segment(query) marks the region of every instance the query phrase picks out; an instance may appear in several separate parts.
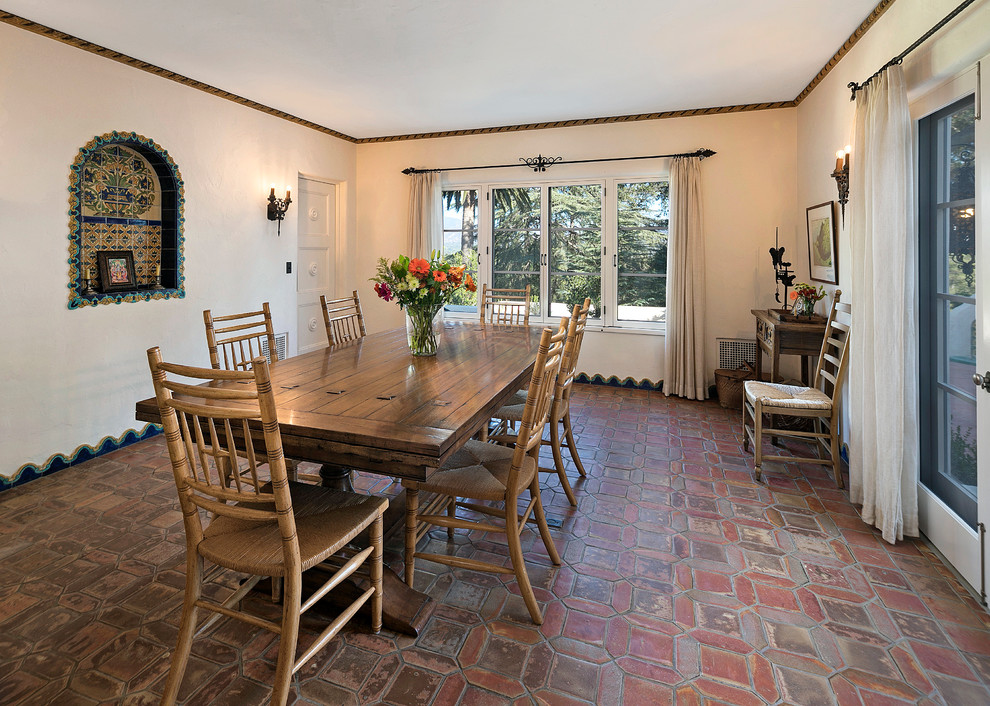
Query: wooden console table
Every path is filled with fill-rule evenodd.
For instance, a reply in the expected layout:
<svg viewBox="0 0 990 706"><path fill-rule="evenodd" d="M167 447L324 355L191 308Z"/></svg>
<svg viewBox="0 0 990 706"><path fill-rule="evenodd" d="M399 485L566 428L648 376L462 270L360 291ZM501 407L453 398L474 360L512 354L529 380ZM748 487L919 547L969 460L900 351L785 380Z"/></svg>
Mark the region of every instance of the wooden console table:
<svg viewBox="0 0 990 706"><path fill-rule="evenodd" d="M819 356L823 341L827 320L820 316L808 322L781 321L767 310L750 310L756 320L756 336L758 344L755 369L756 379L762 379L762 359L764 351L771 359L770 381L779 383L779 359L781 355L800 355L802 359L802 380L805 385L810 385L810 373L809 358Z"/></svg>

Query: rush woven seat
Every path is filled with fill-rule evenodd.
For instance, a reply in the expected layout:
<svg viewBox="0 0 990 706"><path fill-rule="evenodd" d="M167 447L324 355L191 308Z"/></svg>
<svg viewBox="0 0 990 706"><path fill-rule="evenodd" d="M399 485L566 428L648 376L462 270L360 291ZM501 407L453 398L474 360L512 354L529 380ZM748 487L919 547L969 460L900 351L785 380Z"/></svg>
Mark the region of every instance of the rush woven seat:
<svg viewBox="0 0 990 706"><path fill-rule="evenodd" d="M832 399L821 391L815 388L766 382L746 381L745 390L745 395L750 404L754 404L758 399L765 406L793 409L806 409L829 410L832 405Z"/></svg>
<svg viewBox="0 0 990 706"><path fill-rule="evenodd" d="M754 447L755 478L761 480L763 461L776 460L794 463L813 463L831 465L837 487L843 487L839 451L840 425L839 392L845 375L851 322L851 308L849 304L840 302L841 291L836 289L834 296L814 377L812 387L763 382L752 380L745 382L743 403L744 449L748 451L751 441ZM801 457L777 455L769 456L763 454L763 438L767 434L776 446L778 437L789 437L811 442L815 445L816 457ZM813 420L812 432L792 423ZM779 424L774 421L783 418Z"/></svg>
<svg viewBox="0 0 990 706"><path fill-rule="evenodd" d="M421 488L434 492L456 497L467 497L488 501L500 501L504 500L511 472L514 450L503 446L471 440L447 460L442 468L432 474L427 483L422 484ZM517 481L518 487L529 487L537 464L528 456L524 456Z"/></svg>
<svg viewBox="0 0 990 706"><path fill-rule="evenodd" d="M551 447L554 459L554 468L539 467L540 472L555 473L571 505L576 507L577 501L567 475L562 453L562 441L560 435L560 424L564 426L564 436L571 456L581 476L585 478L586 472L578 454L569 412L569 401L592 299L586 298L582 305L574 305L570 321L561 366L554 388L554 395L547 420L550 428L550 438L541 442ZM521 421L527 398L526 391L519 391L494 416L500 420L515 423ZM507 438L503 435L497 435L496 440L502 441Z"/></svg>
<svg viewBox="0 0 990 706"><path fill-rule="evenodd" d="M405 582L413 586L416 558L422 558L453 567L485 572L514 574L521 594L534 623L541 624L543 617L528 576L520 542L520 532L531 516L535 519L543 542L553 564L560 565L560 558L549 532L541 501L537 464L543 426L552 401L553 385L561 364L567 321L565 316L556 334L549 329L543 330L528 391L527 402L514 447L502 447L477 441L470 442L424 481L402 480L406 493L405 544ZM458 529L506 534L509 551L509 566L455 555L417 552L417 543L433 525L447 528L449 537ZM501 520L500 524L457 517L458 507ZM434 494L433 498L419 511L419 490ZM518 507L520 494L528 490L530 498L521 515ZM481 504L470 500L494 503Z"/></svg>
<svg viewBox="0 0 990 706"><path fill-rule="evenodd" d="M302 572L322 562L343 548L361 532L366 516L381 514L389 504L386 498L338 491L290 481L289 487L298 538ZM283 578L286 570L278 524L260 523L219 515L205 530L197 551L206 559L240 572ZM274 512L274 504L260 504L253 507ZM261 486L261 493L272 493L271 483Z"/></svg>
<svg viewBox="0 0 990 706"><path fill-rule="evenodd" d="M328 299L322 294L320 299L328 342L330 346L337 345L364 337L367 333L359 296L357 290L353 290L351 296L333 299Z"/></svg>
<svg viewBox="0 0 990 706"><path fill-rule="evenodd" d="M148 359L182 513L186 540L186 583L179 633L161 703L175 704L197 629L201 633L221 617L228 616L280 635L271 704L286 704L291 676L324 647L365 603L370 601L372 630L379 632L382 618L382 516L388 500L293 483L288 481L268 364L262 356L249 361L246 369L229 371L164 363L158 348L148 349ZM343 580L364 567L370 585L322 630L299 658L295 657L301 615ZM263 576L285 582L279 623L237 608L241 601ZM222 569L253 575L221 603L207 598L214 591L204 591L206 559ZM333 575L303 603L302 596L302 571L326 561ZM370 543L363 549L348 545L363 529L369 529ZM197 627L200 610L214 614Z"/></svg>

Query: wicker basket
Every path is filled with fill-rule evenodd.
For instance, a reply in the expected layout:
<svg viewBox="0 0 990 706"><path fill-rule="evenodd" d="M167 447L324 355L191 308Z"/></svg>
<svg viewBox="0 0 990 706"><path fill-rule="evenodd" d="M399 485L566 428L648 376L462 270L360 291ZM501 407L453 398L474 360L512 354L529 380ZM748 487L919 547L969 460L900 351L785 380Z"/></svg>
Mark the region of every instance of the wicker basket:
<svg viewBox="0 0 990 706"><path fill-rule="evenodd" d="M741 410L744 391L744 384L746 380L755 379L755 373L751 366L747 365L737 370L723 369L716 369L715 374L717 394L721 406L726 409L733 408Z"/></svg>

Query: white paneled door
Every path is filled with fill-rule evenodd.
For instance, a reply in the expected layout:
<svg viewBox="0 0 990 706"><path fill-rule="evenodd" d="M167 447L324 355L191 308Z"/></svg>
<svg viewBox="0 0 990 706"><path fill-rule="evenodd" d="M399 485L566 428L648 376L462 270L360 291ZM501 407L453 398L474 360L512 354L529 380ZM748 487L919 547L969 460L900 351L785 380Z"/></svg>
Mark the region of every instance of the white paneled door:
<svg viewBox="0 0 990 706"><path fill-rule="evenodd" d="M326 347L327 341L319 300L321 294L332 298L335 275L337 223L338 218L337 209L336 188L334 184L308 178L300 177L298 190L299 198L297 262L297 291L298 353L300 354Z"/></svg>

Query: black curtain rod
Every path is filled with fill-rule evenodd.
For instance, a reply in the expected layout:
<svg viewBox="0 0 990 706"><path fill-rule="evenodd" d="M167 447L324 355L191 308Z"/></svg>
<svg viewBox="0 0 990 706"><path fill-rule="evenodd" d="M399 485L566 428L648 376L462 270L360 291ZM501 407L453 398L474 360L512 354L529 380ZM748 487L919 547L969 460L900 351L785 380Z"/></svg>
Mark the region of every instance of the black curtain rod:
<svg viewBox="0 0 990 706"><path fill-rule="evenodd" d="M901 53L890 60L862 83L850 82L847 86L851 91L851 100L855 100L857 92L869 85L873 80L889 67L900 64L907 55L922 44L951 21L976 0L965 0L937 24Z"/></svg>
<svg viewBox="0 0 990 706"><path fill-rule="evenodd" d="M559 157L544 157L540 155L534 158L519 157L520 164L511 164L468 166L445 168L421 169L410 167L402 170L402 174L412 174L451 171L483 169L493 169L526 166L537 172L546 171L546 168L555 164L576 164L633 160L684 157L696 157L703 159L716 155L715 151L705 148L693 152L658 155L576 160L564 160Z"/></svg>

